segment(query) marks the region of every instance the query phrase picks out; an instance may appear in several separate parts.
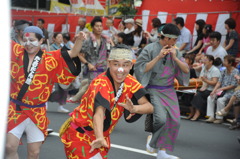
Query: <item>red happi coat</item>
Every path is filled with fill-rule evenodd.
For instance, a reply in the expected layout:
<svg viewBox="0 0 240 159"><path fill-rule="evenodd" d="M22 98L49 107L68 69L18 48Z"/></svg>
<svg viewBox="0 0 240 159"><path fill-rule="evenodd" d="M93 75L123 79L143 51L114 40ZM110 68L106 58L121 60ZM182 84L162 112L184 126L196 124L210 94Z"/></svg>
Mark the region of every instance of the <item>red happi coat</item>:
<svg viewBox="0 0 240 159"><path fill-rule="evenodd" d="M38 105L47 102L52 90L54 83L60 83L68 85L74 80L76 76L71 73L69 66L71 59L67 52L63 52L60 50L55 50L57 51L47 52L43 51L42 57L32 81L27 91L23 97L21 102L30 105ZM7 132L11 130L27 118L30 118L43 133L46 138L47 132L46 130L49 123L49 121L46 115L46 107L34 108L29 108L24 106L20 106L22 111L16 111L16 104L10 101L9 105L8 118L8 123ZM22 86L26 80L24 69L24 61L28 59L26 54L24 50L24 47L12 41L11 65L11 69L10 76L11 74L10 91L10 97L13 99L17 99L18 94Z"/></svg>
<svg viewBox="0 0 240 159"><path fill-rule="evenodd" d="M117 105L114 108L114 103L115 93L113 85L111 81L109 70L101 74L92 81L88 89L82 98L79 106L73 111L72 116L72 121L75 126L80 127L85 127L83 128L89 127L93 129L93 119L94 111L97 106L102 106L106 108L106 112L110 112L111 115L110 120L110 125L108 129L103 132L104 136L109 146L108 148L103 148L95 149L93 153L89 153L91 147L90 145L92 141L96 139L94 134L94 130L88 131L84 133L78 132L75 127L71 126L63 133L61 139L64 144L65 148L65 152L68 159L88 159L92 157L98 153L100 153L103 159L106 159L110 146L110 135L117 123L120 118L124 112L124 108ZM126 95L128 95L130 99L132 98L139 99L146 94L144 89L142 85L132 76L128 75L124 81L123 91L118 101L119 102L126 102Z"/></svg>

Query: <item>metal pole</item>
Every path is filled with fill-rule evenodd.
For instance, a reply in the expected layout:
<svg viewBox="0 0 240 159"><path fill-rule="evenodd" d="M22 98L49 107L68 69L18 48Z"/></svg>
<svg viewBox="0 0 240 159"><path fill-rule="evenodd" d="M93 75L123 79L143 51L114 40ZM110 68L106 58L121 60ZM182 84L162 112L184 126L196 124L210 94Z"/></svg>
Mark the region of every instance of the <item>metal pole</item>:
<svg viewBox="0 0 240 159"><path fill-rule="evenodd" d="M36 9L39 10L39 0L36 0Z"/></svg>
<svg viewBox="0 0 240 159"><path fill-rule="evenodd" d="M107 3L108 7L108 14L107 14L109 17L110 7L111 4L109 3L111 3L110 0L108 0L108 5Z"/></svg>

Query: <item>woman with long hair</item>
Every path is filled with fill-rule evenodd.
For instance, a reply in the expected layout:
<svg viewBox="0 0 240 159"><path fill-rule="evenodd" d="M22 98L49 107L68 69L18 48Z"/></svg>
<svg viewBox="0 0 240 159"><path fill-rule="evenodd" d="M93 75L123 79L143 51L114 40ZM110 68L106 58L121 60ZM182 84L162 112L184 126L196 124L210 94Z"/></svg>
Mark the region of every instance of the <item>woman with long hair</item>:
<svg viewBox="0 0 240 159"><path fill-rule="evenodd" d="M197 34L197 38L195 42L194 47L189 51L186 53L192 53L197 54L201 48L203 44L203 36L204 38L203 30L205 23L205 21L201 19L197 20L195 23L195 27Z"/></svg>

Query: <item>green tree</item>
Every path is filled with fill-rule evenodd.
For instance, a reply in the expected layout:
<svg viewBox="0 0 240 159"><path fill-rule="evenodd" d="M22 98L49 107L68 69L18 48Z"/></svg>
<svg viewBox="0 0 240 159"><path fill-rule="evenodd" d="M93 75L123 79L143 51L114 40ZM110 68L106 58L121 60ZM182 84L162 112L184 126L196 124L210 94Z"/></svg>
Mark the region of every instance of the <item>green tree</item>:
<svg viewBox="0 0 240 159"><path fill-rule="evenodd" d="M119 12L121 12L121 14L129 18L132 17L134 17L137 12L137 11L134 6L134 0L122 0L118 3L121 5L118 9Z"/></svg>

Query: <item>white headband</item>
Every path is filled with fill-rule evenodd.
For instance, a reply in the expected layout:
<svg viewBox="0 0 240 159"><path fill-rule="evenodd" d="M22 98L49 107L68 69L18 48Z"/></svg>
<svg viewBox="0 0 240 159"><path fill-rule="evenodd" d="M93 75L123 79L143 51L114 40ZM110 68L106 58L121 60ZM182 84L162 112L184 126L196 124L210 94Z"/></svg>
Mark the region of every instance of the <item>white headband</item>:
<svg viewBox="0 0 240 159"><path fill-rule="evenodd" d="M174 38L178 38L178 36L177 35L169 34L164 34L161 30L161 35L166 36L164 37Z"/></svg>

